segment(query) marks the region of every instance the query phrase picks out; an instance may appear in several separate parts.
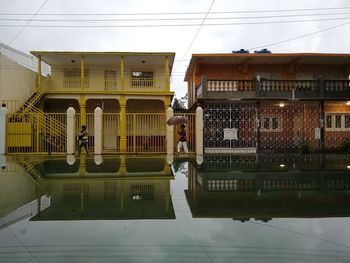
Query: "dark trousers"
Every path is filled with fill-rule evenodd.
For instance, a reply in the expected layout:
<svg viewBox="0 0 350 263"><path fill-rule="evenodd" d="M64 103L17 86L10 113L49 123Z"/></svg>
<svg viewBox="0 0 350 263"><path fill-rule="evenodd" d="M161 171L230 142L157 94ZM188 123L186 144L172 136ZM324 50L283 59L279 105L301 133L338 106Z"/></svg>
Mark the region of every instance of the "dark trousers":
<svg viewBox="0 0 350 263"><path fill-rule="evenodd" d="M88 141L86 140L80 140L79 146L78 149L78 155L80 155L81 151L82 148L84 147L87 155L88 153Z"/></svg>

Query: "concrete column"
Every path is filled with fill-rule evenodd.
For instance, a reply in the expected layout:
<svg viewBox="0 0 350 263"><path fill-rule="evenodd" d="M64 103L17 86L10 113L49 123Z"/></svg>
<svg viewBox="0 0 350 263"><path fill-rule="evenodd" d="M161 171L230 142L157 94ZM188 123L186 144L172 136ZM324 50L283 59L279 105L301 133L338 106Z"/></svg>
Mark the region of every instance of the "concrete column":
<svg viewBox="0 0 350 263"><path fill-rule="evenodd" d="M94 111L94 153L97 154L101 154L102 152L102 110L100 107L96 107Z"/></svg>
<svg viewBox="0 0 350 263"><path fill-rule="evenodd" d="M86 125L87 124L86 119L86 99L84 95L81 95L79 99L80 115L80 123L81 127L82 125Z"/></svg>
<svg viewBox="0 0 350 263"><path fill-rule="evenodd" d="M37 85L39 88L41 84L42 70L42 59L40 54L38 57L38 62L37 71L38 69L37 77L38 75L37 81L38 81Z"/></svg>
<svg viewBox="0 0 350 263"><path fill-rule="evenodd" d="M196 130L196 136L195 134L196 142L196 154L198 155L202 155L203 153L203 110L201 107L197 107L196 112L195 124Z"/></svg>
<svg viewBox="0 0 350 263"><path fill-rule="evenodd" d="M121 56L120 61L120 89L123 90L124 90L125 83L124 76L124 56Z"/></svg>
<svg viewBox="0 0 350 263"><path fill-rule="evenodd" d="M94 161L97 166L101 165L103 162L103 160L102 155L95 155L94 157Z"/></svg>
<svg viewBox="0 0 350 263"><path fill-rule="evenodd" d="M67 155L66 160L67 164L69 164L71 166L75 164L76 160L75 156L73 155Z"/></svg>
<svg viewBox="0 0 350 263"><path fill-rule="evenodd" d="M85 87L85 69L84 60L84 56L81 56L80 67L80 87L82 91Z"/></svg>
<svg viewBox="0 0 350 263"><path fill-rule="evenodd" d="M167 155L172 155L174 152L174 127L172 124L171 126L167 125L166 141L167 143L166 147L167 149ZM173 109L170 107L169 107L166 112L166 121L173 117Z"/></svg>
<svg viewBox="0 0 350 263"><path fill-rule="evenodd" d="M127 132L126 121L127 123L126 116L126 100L124 96L122 96L120 100L120 151L121 153L125 153L127 149Z"/></svg>
<svg viewBox="0 0 350 263"><path fill-rule="evenodd" d="M165 56L165 70L164 68L165 72L165 85L166 91L170 91L170 77L169 62L169 56Z"/></svg>
<svg viewBox="0 0 350 263"><path fill-rule="evenodd" d="M75 118L76 112L74 108L73 107L69 107L66 112L67 112L67 154L74 154L75 150L75 144L76 140L75 136Z"/></svg>
<svg viewBox="0 0 350 263"><path fill-rule="evenodd" d="M7 109L5 105L3 106L1 106L0 111L0 154L5 154L6 152L6 121Z"/></svg>

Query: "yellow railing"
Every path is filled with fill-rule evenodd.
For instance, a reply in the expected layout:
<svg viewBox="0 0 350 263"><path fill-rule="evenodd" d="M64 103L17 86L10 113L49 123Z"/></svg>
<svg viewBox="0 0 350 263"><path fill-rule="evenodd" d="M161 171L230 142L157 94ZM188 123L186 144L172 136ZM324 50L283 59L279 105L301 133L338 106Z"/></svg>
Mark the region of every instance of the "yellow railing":
<svg viewBox="0 0 350 263"><path fill-rule="evenodd" d="M34 109L36 109L35 106L43 96L46 93L47 89L46 83L49 81L49 78L47 78L39 85L37 87L33 92L32 94L21 107L18 111L18 113L25 114L32 111Z"/></svg>
<svg viewBox="0 0 350 263"><path fill-rule="evenodd" d="M130 86L133 87L155 87L156 85L156 80L153 78L131 78L130 81Z"/></svg>
<svg viewBox="0 0 350 263"><path fill-rule="evenodd" d="M84 88L82 89L89 88L89 78L87 78L81 79L80 77L78 78L64 78L63 81L63 88L68 89L79 89Z"/></svg>
<svg viewBox="0 0 350 263"><path fill-rule="evenodd" d="M104 84L105 90L109 91L108 90L114 91L112 90L117 90L117 80L115 79L104 79Z"/></svg>
<svg viewBox="0 0 350 263"><path fill-rule="evenodd" d="M103 152L119 152L120 150L120 114L118 113L103 113L102 121L103 141Z"/></svg>
<svg viewBox="0 0 350 263"><path fill-rule="evenodd" d="M85 90L88 92L95 91L103 92L120 91L121 89L121 82L120 78L89 77L85 77L83 80L79 78L67 78L51 77L48 81L42 84L50 92L76 91ZM139 89L143 90L149 88L154 88L158 87L163 90L167 92L165 85L165 78L160 77L158 78L130 78L126 77L125 80L125 84L124 89L130 89L134 91Z"/></svg>
<svg viewBox="0 0 350 263"><path fill-rule="evenodd" d="M149 152L158 153L166 151L166 123L165 119L166 117L164 113L128 113L126 117L127 117L127 151L136 153L137 152Z"/></svg>
<svg viewBox="0 0 350 263"><path fill-rule="evenodd" d="M55 152L66 153L66 113L50 113L34 112L36 113L18 114L8 114L7 121L7 153L23 153L28 152L45 153ZM127 153L166 153L166 113L126 113L126 135ZM103 153L109 153L120 152L120 132L121 128L120 117L120 113L103 113L102 118ZM186 126L188 146L189 152L195 152L195 113L178 113L177 115L184 115L190 120ZM86 124L89 135L89 151L93 153L94 147L94 113L86 113ZM178 136L177 131L181 128L177 125L174 126L174 150L176 151ZM80 114L76 114L76 136L81 129ZM58 128L58 124L61 124L60 128Z"/></svg>
<svg viewBox="0 0 350 263"><path fill-rule="evenodd" d="M40 112L38 113L16 114L7 114L7 153L17 153L34 152L38 153L47 152L65 152L66 148L66 132L65 128L66 120L66 116L64 113L60 114L49 114ZM61 122L61 126L57 125Z"/></svg>

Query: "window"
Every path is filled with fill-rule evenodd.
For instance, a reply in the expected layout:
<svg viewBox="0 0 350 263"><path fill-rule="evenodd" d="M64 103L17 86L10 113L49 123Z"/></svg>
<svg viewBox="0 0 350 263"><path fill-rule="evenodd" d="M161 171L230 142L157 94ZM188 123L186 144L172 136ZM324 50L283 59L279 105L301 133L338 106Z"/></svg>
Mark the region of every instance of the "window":
<svg viewBox="0 0 350 263"><path fill-rule="evenodd" d="M345 115L345 128L346 128L350 129L350 114L346 114L348 115Z"/></svg>
<svg viewBox="0 0 350 263"><path fill-rule="evenodd" d="M278 125L278 119L276 118L272 118L272 129L278 129L279 128Z"/></svg>
<svg viewBox="0 0 350 263"><path fill-rule="evenodd" d="M332 115L327 115L326 118L326 128L332 128Z"/></svg>
<svg viewBox="0 0 350 263"><path fill-rule="evenodd" d="M281 129L281 118L277 116L265 116L263 117L262 118L262 131L280 131Z"/></svg>
<svg viewBox="0 0 350 263"><path fill-rule="evenodd" d="M131 85L135 87L153 87L154 85L153 72L149 71L132 71L131 74Z"/></svg>
<svg viewBox="0 0 350 263"><path fill-rule="evenodd" d="M350 130L350 113L327 113L326 116L326 122L325 126L327 130Z"/></svg>
<svg viewBox="0 0 350 263"><path fill-rule="evenodd" d="M263 120L263 129L269 129L270 127L270 119L268 118L263 118L264 122Z"/></svg>
<svg viewBox="0 0 350 263"><path fill-rule="evenodd" d="M335 115L335 128L341 128L342 124L341 126L342 123L341 118L342 120L342 115Z"/></svg>

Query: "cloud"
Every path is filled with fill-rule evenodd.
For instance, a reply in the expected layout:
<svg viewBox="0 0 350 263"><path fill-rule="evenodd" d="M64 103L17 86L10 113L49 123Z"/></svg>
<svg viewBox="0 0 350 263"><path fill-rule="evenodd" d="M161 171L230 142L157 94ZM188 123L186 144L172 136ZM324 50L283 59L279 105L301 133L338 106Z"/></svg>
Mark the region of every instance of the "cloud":
<svg viewBox="0 0 350 263"><path fill-rule="evenodd" d="M345 22L345 20L336 21L272 24L202 26L190 49L188 49L199 27L157 27L123 28L118 27L106 28L26 28L10 46L26 52L33 50L118 51L151 51L176 52L176 61L173 69L172 88L179 97L186 95L186 85L183 81L185 70L192 53L226 53L242 48L249 48L269 44L305 34ZM107 13L134 13L161 12L168 13L207 12L213 0L198 0L194 1L180 0L165 1L157 0L142 1L138 0L123 1L107 0L103 1L85 0L70 1L72 0L53 1L49 0L42 9L40 13L55 13L64 14L82 13L86 14ZM244 11L300 9L309 9L347 6L347 1L343 0L324 1L318 0L305 1L301 0L295 0L291 2L268 0L262 2L258 0L242 1L216 0L212 8L212 12L237 11L241 13L211 14L207 18L277 15L285 14L285 12L263 13L242 13ZM350 25L329 31L268 47L273 52L339 52L349 53L349 40L346 33L349 29ZM16 0L2 2L2 13L29 13L34 14L44 2L43 0L35 0L25 1ZM19 32L20 28L2 28L0 41L6 44ZM84 19L111 18L142 18L146 17L145 16L84 16ZM237 19L220 21L219 22L267 21L268 20ZM196 15L183 15L179 14L174 17L204 17L204 14ZM326 10L318 13L325 13L346 12L347 10ZM161 16L151 15L146 18L169 18L174 16L168 15ZM69 19L73 17L66 15L52 18ZM169 21L148 22L161 24L170 23ZM185 21L179 20L171 23L185 23ZM283 18L270 18L272 22ZM201 20L196 20L189 23L201 23ZM128 21L123 24L141 23ZM216 20L207 20L207 23L214 23ZM316 13L311 10L303 13ZM42 19L48 16L36 16ZM302 19L297 17L286 19ZM178 61L184 57L185 61ZM98 23L103 26L103 21ZM295 15L302 12L294 12Z"/></svg>

